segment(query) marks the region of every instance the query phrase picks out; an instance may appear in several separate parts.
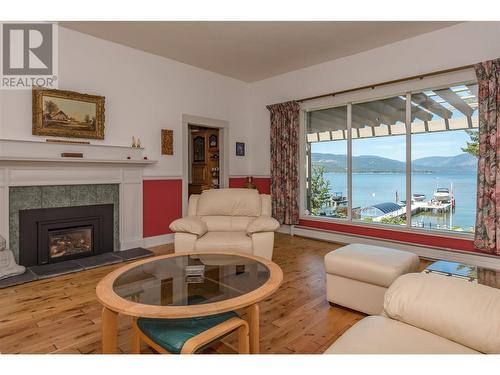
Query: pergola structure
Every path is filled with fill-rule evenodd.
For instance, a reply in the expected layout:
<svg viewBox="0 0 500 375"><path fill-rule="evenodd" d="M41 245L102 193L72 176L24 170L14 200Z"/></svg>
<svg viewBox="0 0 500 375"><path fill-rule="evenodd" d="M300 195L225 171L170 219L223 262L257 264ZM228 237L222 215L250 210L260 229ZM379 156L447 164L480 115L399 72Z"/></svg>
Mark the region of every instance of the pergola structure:
<svg viewBox="0 0 500 375"><path fill-rule="evenodd" d="M419 133L465 129L478 127L477 114L477 98L475 94L478 85L462 85L454 87L414 94L411 97L411 133ZM399 96L386 99L352 105L351 122L352 138L364 138L388 136L405 134L406 96ZM346 106L308 112L307 143L341 140L347 139L347 113Z"/></svg>

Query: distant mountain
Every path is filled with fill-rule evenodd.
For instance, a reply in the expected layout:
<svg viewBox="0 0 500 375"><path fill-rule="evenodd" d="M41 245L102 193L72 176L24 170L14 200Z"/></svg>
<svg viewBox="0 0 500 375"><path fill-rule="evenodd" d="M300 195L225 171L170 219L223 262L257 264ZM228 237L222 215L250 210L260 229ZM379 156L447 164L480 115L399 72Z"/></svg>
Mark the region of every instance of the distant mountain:
<svg viewBox="0 0 500 375"><path fill-rule="evenodd" d="M412 164L413 172L420 173L433 173L445 171L455 173L466 173L474 171L478 160L473 156L467 153L463 153L452 157L445 157L439 156L422 158L414 160ZM405 172L405 163L397 160L371 155L353 156L353 173L400 173ZM311 158L313 165L320 165L324 167L326 172L347 172L347 159L346 155L319 153L312 153Z"/></svg>
<svg viewBox="0 0 500 375"><path fill-rule="evenodd" d="M413 161L413 166L438 169L464 169L468 171L474 170L477 166L477 158L467 153L463 153L452 157L444 157L440 156L420 158Z"/></svg>
<svg viewBox="0 0 500 375"><path fill-rule="evenodd" d="M334 154L320 153L311 153L311 161L313 165L320 165L324 167L326 172L347 172L347 156L345 155Z"/></svg>

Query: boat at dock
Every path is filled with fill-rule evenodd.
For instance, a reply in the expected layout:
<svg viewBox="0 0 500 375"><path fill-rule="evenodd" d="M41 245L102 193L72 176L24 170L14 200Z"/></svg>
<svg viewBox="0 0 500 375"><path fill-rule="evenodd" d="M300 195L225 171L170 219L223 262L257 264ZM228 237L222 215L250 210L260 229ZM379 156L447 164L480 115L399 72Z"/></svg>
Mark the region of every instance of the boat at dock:
<svg viewBox="0 0 500 375"><path fill-rule="evenodd" d="M417 202L421 202L425 201L427 195L419 193L414 193L412 196L412 201Z"/></svg>
<svg viewBox="0 0 500 375"><path fill-rule="evenodd" d="M342 192L333 192L332 197L331 195L331 200L336 202L345 201L346 199Z"/></svg>
<svg viewBox="0 0 500 375"><path fill-rule="evenodd" d="M433 199L440 202L450 202L452 198L452 197L448 188L437 188L435 192L434 191Z"/></svg>

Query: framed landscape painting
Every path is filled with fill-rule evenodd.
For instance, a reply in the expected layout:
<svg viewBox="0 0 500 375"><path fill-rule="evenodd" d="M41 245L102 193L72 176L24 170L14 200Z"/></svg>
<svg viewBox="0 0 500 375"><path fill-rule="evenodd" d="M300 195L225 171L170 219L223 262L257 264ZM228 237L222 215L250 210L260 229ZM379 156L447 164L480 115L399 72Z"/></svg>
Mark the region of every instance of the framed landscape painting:
<svg viewBox="0 0 500 375"><path fill-rule="evenodd" d="M33 135L94 139L104 139L104 106L105 98L101 96L90 95L69 91L45 89L33 89L32 94Z"/></svg>

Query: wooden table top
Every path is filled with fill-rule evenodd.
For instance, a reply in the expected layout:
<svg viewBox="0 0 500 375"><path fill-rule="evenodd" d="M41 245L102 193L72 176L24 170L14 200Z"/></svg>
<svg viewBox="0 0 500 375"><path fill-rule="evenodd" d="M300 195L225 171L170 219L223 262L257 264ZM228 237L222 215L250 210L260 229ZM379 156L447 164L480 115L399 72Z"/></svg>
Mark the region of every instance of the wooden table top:
<svg viewBox="0 0 500 375"><path fill-rule="evenodd" d="M102 305L116 312L131 316L155 318L185 318L205 316L240 309L254 304L268 297L277 290L283 279L283 273L280 267L273 262L264 258L235 252L211 252L209 253L180 253L154 257L141 260L124 266L110 273L99 282L96 288L97 298ZM167 259L193 257L201 257L205 256L238 257L243 258L256 264L256 262L266 267L269 273L268 279L255 289L235 297L218 301L198 304L176 305L145 304L122 297L116 291L115 281L127 272L142 266L153 265Z"/></svg>

